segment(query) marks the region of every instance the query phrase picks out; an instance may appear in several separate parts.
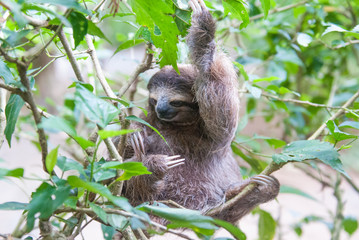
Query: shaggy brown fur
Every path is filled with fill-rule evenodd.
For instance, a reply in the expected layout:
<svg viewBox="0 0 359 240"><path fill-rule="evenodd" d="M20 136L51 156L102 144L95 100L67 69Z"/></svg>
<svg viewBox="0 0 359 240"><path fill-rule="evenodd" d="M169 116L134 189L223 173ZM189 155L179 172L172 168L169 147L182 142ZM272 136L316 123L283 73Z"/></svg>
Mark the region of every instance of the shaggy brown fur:
<svg viewBox="0 0 359 240"><path fill-rule="evenodd" d="M279 182L274 178L270 181L251 181L251 179L243 181L236 163L233 157L230 145L236 131L238 120L239 106L237 77L231 62L223 53L217 52L214 40L215 28L215 23L208 10L204 9L199 13L194 13L192 23L187 40L190 50L193 65L179 65L180 75L171 67L165 67L152 77L148 86L150 93L155 93L167 92L168 96L180 93L186 96L186 99L192 99L191 106L186 108L181 108L182 121L164 121L159 118L156 109L156 100L150 100L147 117L142 116L143 119L159 130L167 141L168 145L162 140L158 134L145 125L133 124L131 128L141 128L144 147L142 155L134 154L134 150L129 143L124 157L129 161L141 161L154 174L134 177L125 183L123 195L129 199L132 204L136 205L146 201L163 200L172 200L185 207L205 212L224 203L226 197L230 198L241 191L250 181L259 183L255 190L229 210L221 212L217 217L234 223L257 205L268 201L276 197L279 189ZM168 169L166 156L179 155L186 160L183 165Z"/></svg>

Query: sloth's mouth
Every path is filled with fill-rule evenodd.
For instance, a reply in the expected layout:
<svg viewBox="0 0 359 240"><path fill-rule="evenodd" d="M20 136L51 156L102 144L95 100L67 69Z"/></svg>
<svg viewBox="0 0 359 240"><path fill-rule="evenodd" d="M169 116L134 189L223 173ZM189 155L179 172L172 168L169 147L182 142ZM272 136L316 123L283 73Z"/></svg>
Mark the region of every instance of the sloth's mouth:
<svg viewBox="0 0 359 240"><path fill-rule="evenodd" d="M177 113L175 112L165 112L163 113L157 113L157 116L160 120L169 122L173 120L176 117Z"/></svg>

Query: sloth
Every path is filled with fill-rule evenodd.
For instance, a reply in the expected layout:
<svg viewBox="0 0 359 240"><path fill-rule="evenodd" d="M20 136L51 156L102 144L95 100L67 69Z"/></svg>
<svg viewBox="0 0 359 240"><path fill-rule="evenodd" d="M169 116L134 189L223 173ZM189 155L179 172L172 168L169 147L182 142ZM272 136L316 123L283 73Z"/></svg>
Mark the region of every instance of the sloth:
<svg viewBox="0 0 359 240"><path fill-rule="evenodd" d="M216 49L216 44L214 40L216 27L214 20L202 0L190 0L189 4L193 11L192 22L187 39L192 64L178 66L180 75L170 66L164 67L151 78L148 85L149 97L148 116L140 116L161 133L166 142L157 133L147 126L139 123L132 123L130 128L139 128L143 131L132 134L129 138L124 155L125 161L133 161L142 162L152 174L133 177L124 183L123 196L127 197L132 205L136 205L146 202L171 200L187 208L197 210L204 214L210 210L219 206L243 190L245 186L252 183L256 185L255 189L239 201L232 207L219 213L215 217L234 223L258 205L273 199L279 194L279 182L272 176L259 175L243 180L240 174L238 165L232 155L231 142L234 137L239 117L239 104L237 76L232 63L226 55Z"/></svg>

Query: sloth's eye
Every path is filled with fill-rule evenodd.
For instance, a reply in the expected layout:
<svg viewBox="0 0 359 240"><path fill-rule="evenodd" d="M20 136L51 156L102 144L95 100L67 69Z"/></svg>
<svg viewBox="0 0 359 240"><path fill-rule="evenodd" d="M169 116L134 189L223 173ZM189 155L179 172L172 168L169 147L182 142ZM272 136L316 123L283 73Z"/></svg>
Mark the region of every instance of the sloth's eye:
<svg viewBox="0 0 359 240"><path fill-rule="evenodd" d="M185 105L185 102L181 101L171 101L170 104L171 106L176 107L180 107Z"/></svg>
<svg viewBox="0 0 359 240"><path fill-rule="evenodd" d="M153 98L150 98L149 100L150 104L155 106L157 104L157 100Z"/></svg>

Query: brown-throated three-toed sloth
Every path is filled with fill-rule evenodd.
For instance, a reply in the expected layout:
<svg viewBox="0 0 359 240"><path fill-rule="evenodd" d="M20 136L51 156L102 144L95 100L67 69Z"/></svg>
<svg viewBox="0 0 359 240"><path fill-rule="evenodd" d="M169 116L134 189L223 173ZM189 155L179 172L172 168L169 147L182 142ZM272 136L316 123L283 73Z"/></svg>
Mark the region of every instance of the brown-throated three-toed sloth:
<svg viewBox="0 0 359 240"><path fill-rule="evenodd" d="M148 89L150 94L149 99L148 116L142 116L144 120L159 130L169 144L167 146L160 136L147 126L136 124L132 124L131 128L142 128L142 132L133 134L125 151L125 160L130 161L141 161L153 175L144 175L135 177L125 182L123 195L129 199L131 203L136 205L148 201L172 200L185 207L198 210L204 213L213 208L222 204L226 200L234 196L250 183L256 183L257 187L232 207L214 216L234 223L259 204L271 200L277 196L279 189L279 183L275 178L261 175L243 181L237 163L233 157L230 145L237 127L239 107L237 76L230 60L222 52L217 52L214 38L216 26L213 19L202 0L190 0L189 3L193 11L192 24L190 28L187 41L189 48L192 65L179 65L180 76L172 67L164 67L149 80Z"/></svg>

